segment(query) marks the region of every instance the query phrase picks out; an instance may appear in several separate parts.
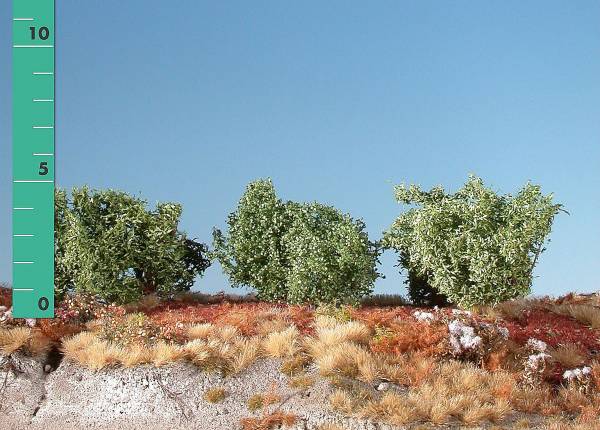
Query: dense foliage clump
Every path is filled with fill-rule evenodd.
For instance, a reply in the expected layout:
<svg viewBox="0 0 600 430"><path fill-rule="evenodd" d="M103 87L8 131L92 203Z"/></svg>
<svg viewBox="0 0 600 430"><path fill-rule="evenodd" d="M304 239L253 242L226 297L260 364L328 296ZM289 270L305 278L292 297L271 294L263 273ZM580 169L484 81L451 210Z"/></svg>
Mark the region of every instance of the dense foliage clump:
<svg viewBox="0 0 600 430"><path fill-rule="evenodd" d="M113 190L95 191L84 187L73 189L70 200L64 190L57 190L55 198L55 287L59 295L67 291L73 291L91 293L107 300L123 303L138 299L145 293L155 292L162 296L190 289L196 276L203 273L210 263L206 256L207 246L190 239L177 229L182 209L179 204L159 203L155 210L147 210L145 201L122 192Z"/></svg>
<svg viewBox="0 0 600 430"><path fill-rule="evenodd" d="M425 192L415 185L396 187L396 198L401 203L416 206L401 214L384 236L384 246L398 250L401 264L418 279L426 278L426 283L454 303L465 306L480 304L491 304L529 294L533 270L540 254L544 251L544 243L551 230L553 219L563 206L552 202L552 195L543 195L539 186L527 183L516 195L500 195L485 187L481 179L471 176L462 189L454 194L447 194L440 186Z"/></svg>
<svg viewBox="0 0 600 430"><path fill-rule="evenodd" d="M330 303L355 302L372 291L374 281L380 275L375 271L379 252L375 244L370 242L363 221L356 220L332 207L316 203L304 204L283 201L277 197L272 183L268 180L259 180L249 184L235 212L228 216L228 235L216 229L214 233L215 254L234 286L252 286L261 299L294 303Z"/></svg>

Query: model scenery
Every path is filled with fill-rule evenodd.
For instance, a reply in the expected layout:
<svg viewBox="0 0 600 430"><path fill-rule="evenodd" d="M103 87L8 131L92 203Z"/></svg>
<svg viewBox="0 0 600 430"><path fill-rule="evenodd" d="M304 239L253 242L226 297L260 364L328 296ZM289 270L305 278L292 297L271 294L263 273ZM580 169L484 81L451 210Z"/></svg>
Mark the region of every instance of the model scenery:
<svg viewBox="0 0 600 430"><path fill-rule="evenodd" d="M380 237L369 237L363 220L326 204L288 201L279 196L269 179L249 183L236 208L214 232L209 245L178 229L183 207L176 203L160 203L152 208L141 198L118 191L82 188L56 191L55 246L56 319L12 319L10 290L6 284L0 299L0 346L2 369L0 424L5 428L159 428L264 430L281 427L303 429L431 429L446 428L527 429L597 429L600 416L600 294L568 294L560 298L530 296L534 270L548 243L553 221L557 216L568 216L566 210L539 186L528 183L511 195L494 192L478 177L470 176L463 187L452 193L439 186L427 191L415 185L398 185L394 192L401 209ZM408 296L372 294L378 272L378 259L385 249L397 253L399 270L406 274ZM190 292L195 280L216 260L233 286L249 288L252 293L236 295Z"/></svg>

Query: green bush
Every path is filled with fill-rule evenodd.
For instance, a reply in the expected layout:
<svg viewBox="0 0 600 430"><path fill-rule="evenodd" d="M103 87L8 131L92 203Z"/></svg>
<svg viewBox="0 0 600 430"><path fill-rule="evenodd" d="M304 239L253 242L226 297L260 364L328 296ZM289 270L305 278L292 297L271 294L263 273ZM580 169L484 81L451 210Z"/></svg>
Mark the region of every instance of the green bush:
<svg viewBox="0 0 600 430"><path fill-rule="evenodd" d="M451 304L446 295L442 294L429 284L430 274L421 274L413 269L408 269L406 283L408 286L408 295L412 304L418 306L426 306L431 307L435 306L444 307ZM406 254L400 257L400 267L410 267L409 258Z"/></svg>
<svg viewBox="0 0 600 430"><path fill-rule="evenodd" d="M396 197L399 202L416 206L401 214L384 236L383 243L386 248L392 248L399 252L401 265L415 276L420 276L439 293L445 295L451 302L464 306L479 304L491 304L529 294L533 270L540 254L544 251L544 243L551 230L553 219L563 206L552 203L552 195L543 195L538 185L526 184L516 196L500 195L485 187L481 179L471 176L462 189L454 194L446 194L440 186L425 192L415 185L396 187Z"/></svg>
<svg viewBox="0 0 600 430"><path fill-rule="evenodd" d="M91 191L86 187L72 190L70 200L64 190L57 190L55 200L55 278L56 290L59 295L70 290L91 293L108 300L123 303L138 299L145 293L153 292L165 296L176 292L190 290L196 275L201 274L211 263L206 257L207 247L188 238L177 229L182 209L180 205L171 203L160 203L155 210L147 210L145 201L118 191Z"/></svg>
<svg viewBox="0 0 600 430"><path fill-rule="evenodd" d="M380 275L375 271L379 252L377 246L369 241L363 222L341 213L335 208L316 203L304 204L284 202L277 197L272 183L268 180L260 180L249 184L239 203L237 210L229 216L228 223L229 230L227 235L215 228L214 235L214 253L234 286L252 286L260 299L293 303L332 303L355 302L372 291L374 281Z"/></svg>

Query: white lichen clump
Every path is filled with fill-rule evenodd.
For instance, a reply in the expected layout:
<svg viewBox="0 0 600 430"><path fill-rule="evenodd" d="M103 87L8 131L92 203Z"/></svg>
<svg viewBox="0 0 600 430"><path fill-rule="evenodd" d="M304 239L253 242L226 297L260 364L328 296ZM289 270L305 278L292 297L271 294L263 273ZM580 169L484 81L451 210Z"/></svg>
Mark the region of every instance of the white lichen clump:
<svg viewBox="0 0 600 430"><path fill-rule="evenodd" d="M576 379L578 380L582 380L590 376L591 374L591 367L587 366L584 366L586 367L571 369L572 370L566 370L563 374L563 379L567 380L568 381L572 381Z"/></svg>
<svg viewBox="0 0 600 430"><path fill-rule="evenodd" d="M458 320L453 320L448 324L449 336L450 336L449 340L454 354L460 354L466 351L473 350L483 343L481 337L476 335L473 327L465 324Z"/></svg>
<svg viewBox="0 0 600 430"><path fill-rule="evenodd" d="M433 313L416 310L418 311L413 312L413 315L418 321L423 322L430 322L434 320L435 318L436 317L432 314Z"/></svg>
<svg viewBox="0 0 600 430"><path fill-rule="evenodd" d="M544 342L540 340L534 338L530 338L527 342L527 346L535 351L541 352L545 352L547 349L547 344Z"/></svg>

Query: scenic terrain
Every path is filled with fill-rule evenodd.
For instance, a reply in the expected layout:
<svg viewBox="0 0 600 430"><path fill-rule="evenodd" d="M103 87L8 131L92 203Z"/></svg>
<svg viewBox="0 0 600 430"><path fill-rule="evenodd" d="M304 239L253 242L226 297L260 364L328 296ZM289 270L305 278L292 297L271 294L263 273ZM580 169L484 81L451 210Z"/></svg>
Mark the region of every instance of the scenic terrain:
<svg viewBox="0 0 600 430"><path fill-rule="evenodd" d="M253 296L214 296L186 293L166 302L149 295L133 307L103 304L83 295L72 295L58 305L55 320L13 320L10 315L10 290L2 290L2 326L0 333L2 359L1 428L166 428L214 429L221 428L262 429L278 428L321 429L487 428L492 429L597 429L600 410L600 295L569 295L558 299L542 298L522 299L465 311L454 308L421 308L405 305L397 296L373 296L357 307L293 306L258 302Z"/></svg>

